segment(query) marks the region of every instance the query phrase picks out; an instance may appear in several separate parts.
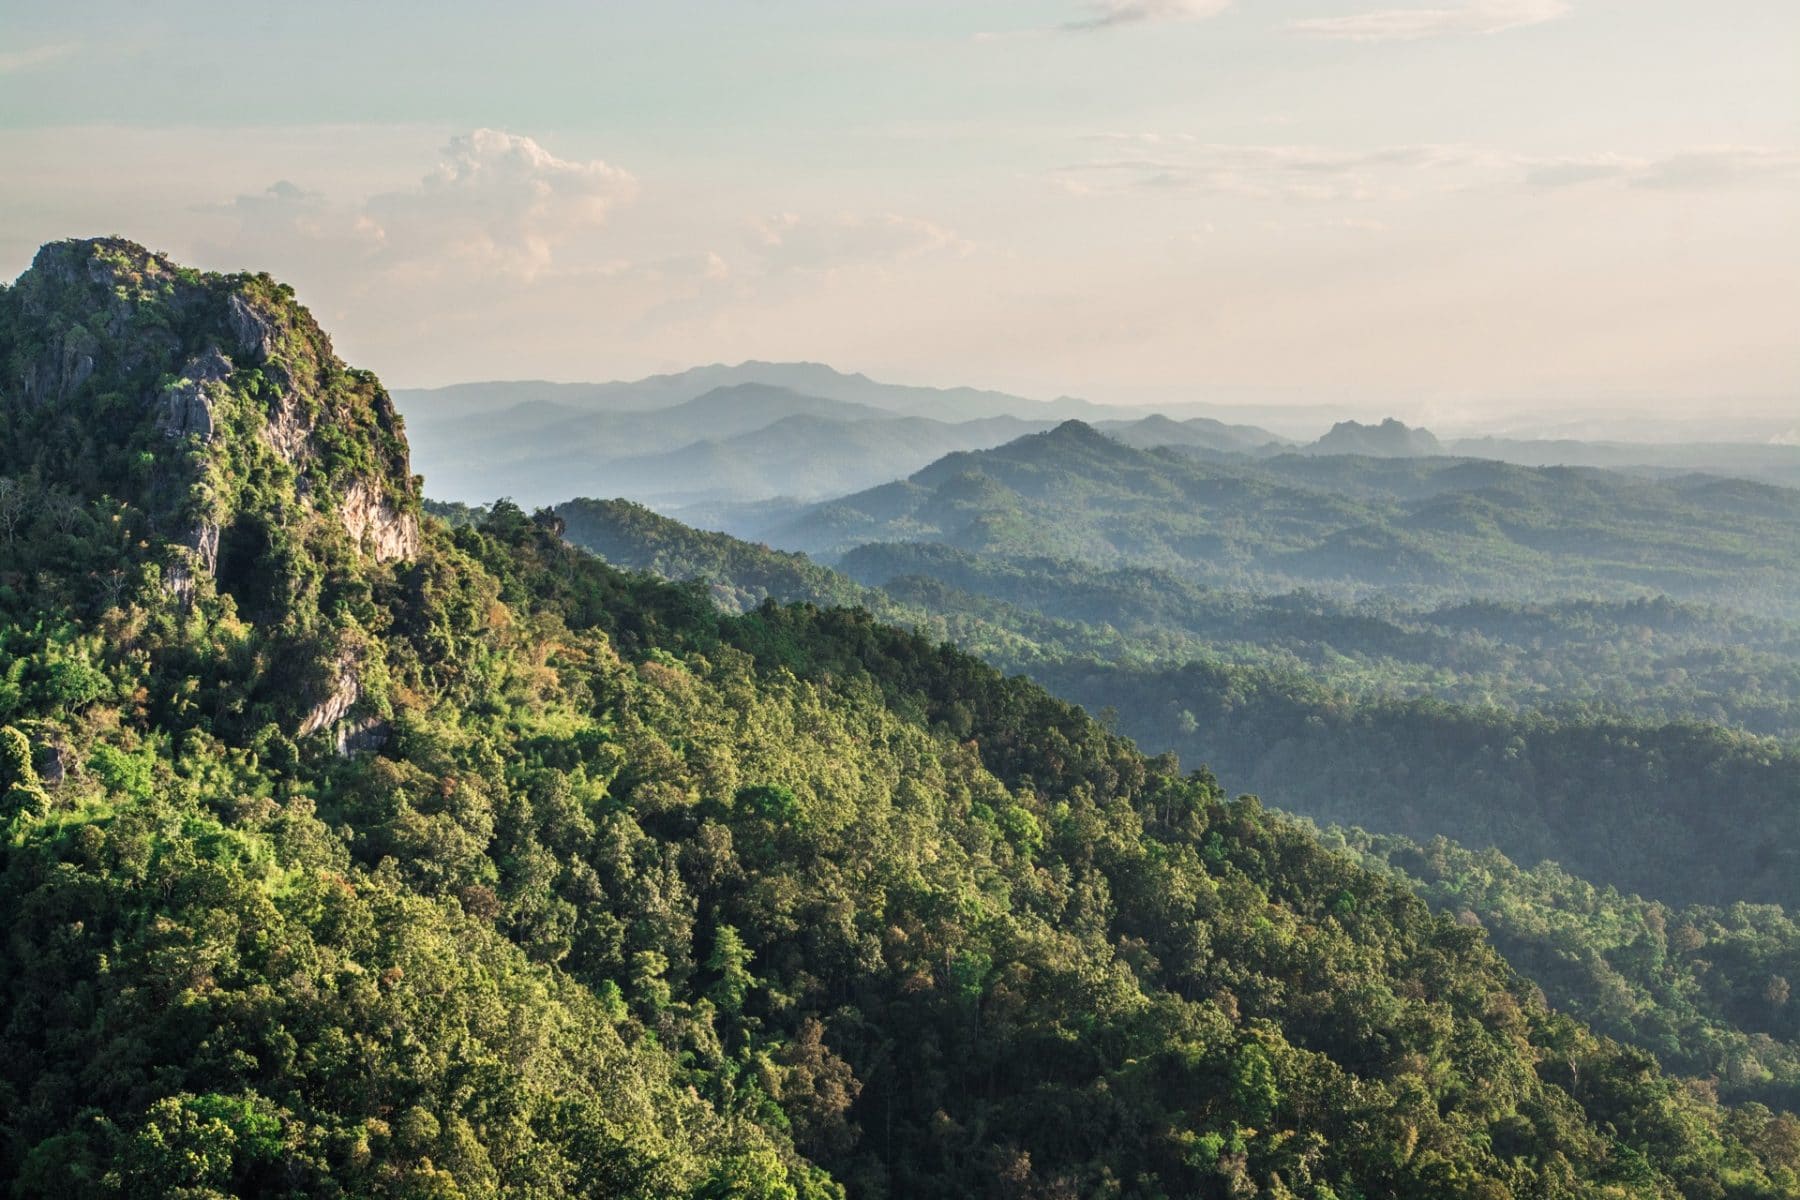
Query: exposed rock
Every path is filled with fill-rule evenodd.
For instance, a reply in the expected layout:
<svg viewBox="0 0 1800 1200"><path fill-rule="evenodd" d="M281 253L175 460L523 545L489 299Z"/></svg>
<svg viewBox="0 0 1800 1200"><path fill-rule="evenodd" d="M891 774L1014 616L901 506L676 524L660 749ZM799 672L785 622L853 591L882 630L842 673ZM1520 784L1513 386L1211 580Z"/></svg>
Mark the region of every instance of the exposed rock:
<svg viewBox="0 0 1800 1200"><path fill-rule="evenodd" d="M374 717L366 717L358 720L342 722L337 728L336 749L339 756L348 757L361 753L377 751L387 743L391 730L386 722Z"/></svg>
<svg viewBox="0 0 1800 1200"><path fill-rule="evenodd" d="M79 326L73 326L55 336L35 361L24 364L20 380L22 394L27 403L36 406L64 400L75 393L94 373L97 341L89 331Z"/></svg>
<svg viewBox="0 0 1800 1200"><path fill-rule="evenodd" d="M197 561L208 575L216 574L221 534L218 525L203 522L190 531L182 543L195 557Z"/></svg>
<svg viewBox="0 0 1800 1200"><path fill-rule="evenodd" d="M358 480L349 488L340 508L339 516L355 543L371 552L378 562L410 559L418 555L420 540L419 525L415 515L399 509L368 480Z"/></svg>
<svg viewBox="0 0 1800 1200"><path fill-rule="evenodd" d="M314 457L311 442L314 427L298 401L287 388L281 388L278 393L268 419L260 434L274 450L299 470Z"/></svg>
<svg viewBox="0 0 1800 1200"><path fill-rule="evenodd" d="M216 524L202 521L171 546L169 560L164 573L164 588L185 607L193 605L196 580L201 576L216 578L221 532Z"/></svg>
<svg viewBox="0 0 1800 1200"><path fill-rule="evenodd" d="M337 663L337 674L330 693L309 712L298 730L298 736L304 737L339 725L349 714L362 695L357 661L353 654L346 652L339 655Z"/></svg>
<svg viewBox="0 0 1800 1200"><path fill-rule="evenodd" d="M34 767L40 783L47 789L54 789L60 787L66 777L68 766L65 756L67 752L64 747L54 744L49 744L37 748L35 754Z"/></svg>
<svg viewBox="0 0 1800 1200"><path fill-rule="evenodd" d="M203 442L211 441L215 427L212 390L224 381L232 372L232 364L214 347L189 362L183 369L181 379L164 391L156 421L164 436L172 440L192 436Z"/></svg>
<svg viewBox="0 0 1800 1200"><path fill-rule="evenodd" d="M238 294L233 294L229 301L229 319L240 351L255 363L267 362L275 349L275 333L273 323L261 312Z"/></svg>
<svg viewBox="0 0 1800 1200"><path fill-rule="evenodd" d="M338 656L336 677L331 692L309 712L297 733L302 737L323 732L332 734L337 754L346 757L379 749L386 743L391 732L388 724L378 717L367 715L352 718L351 713L362 697L358 660L353 652L345 651Z"/></svg>

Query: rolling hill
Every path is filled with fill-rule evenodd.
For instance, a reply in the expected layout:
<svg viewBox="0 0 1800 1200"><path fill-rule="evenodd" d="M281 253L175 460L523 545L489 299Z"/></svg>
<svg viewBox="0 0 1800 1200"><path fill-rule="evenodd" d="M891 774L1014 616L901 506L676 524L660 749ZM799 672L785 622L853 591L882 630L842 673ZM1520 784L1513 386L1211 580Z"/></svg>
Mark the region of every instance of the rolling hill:
<svg viewBox="0 0 1800 1200"><path fill-rule="evenodd" d="M1150 566L1195 582L1265 591L1310 587L1350 596L1380 591L1425 603L1478 595L1522 601L1595 593L1717 602L1758 614L1794 618L1800 578L1800 492L1714 476L1653 480L1590 469L1530 468L1472 459L1289 455L1199 461L1175 449L1135 450L1079 422L988 450L949 455L900 481L803 509L725 524L729 531L828 558L873 542L937 542L984 556L1055 555L1103 567Z"/></svg>

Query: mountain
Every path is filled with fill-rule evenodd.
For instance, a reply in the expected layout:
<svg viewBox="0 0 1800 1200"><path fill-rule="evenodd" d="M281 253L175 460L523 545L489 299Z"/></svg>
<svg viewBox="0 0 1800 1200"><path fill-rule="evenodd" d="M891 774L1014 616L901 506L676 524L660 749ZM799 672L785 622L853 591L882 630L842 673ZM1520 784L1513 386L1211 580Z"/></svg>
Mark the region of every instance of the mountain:
<svg viewBox="0 0 1800 1200"><path fill-rule="evenodd" d="M1698 477L1659 481L1594 470L1536 469L1442 456L1412 459L1285 454L1263 459L1223 456L1202 461L1175 449L1135 450L1078 421L992 449L948 455L905 480L801 509L724 522L727 531L829 559L870 542L936 542L984 556L1050 555L1103 567L1155 567L1196 583L1274 592L1309 586L1352 598L1379 590L1414 603L1441 603L1477 594L1517 602L1599 593L1632 598L1663 594L1792 620L1800 567L1800 491Z"/></svg>
<svg viewBox="0 0 1800 1200"><path fill-rule="evenodd" d="M955 450L993 446L1042 426L1009 416L953 423L893 415L885 410L757 382L719 387L679 403L649 411L589 412L550 400L535 400L498 414L463 415L413 434L421 465L430 471L439 497L478 504L505 494L524 504L547 504L575 493L613 492L665 506L713 502L740 503L784 495L812 500L884 482Z"/></svg>
<svg viewBox="0 0 1800 1200"><path fill-rule="evenodd" d="M534 381L474 383L431 389L403 389L395 394L410 422L501 411L529 401L548 401L587 412L644 411L674 406L720 388L759 386L876 408L893 415L915 416L951 422L1002 416L1048 421L1079 415L1110 415L1119 410L1073 398L1039 401L986 389L920 387L879 382L859 373L844 373L822 364L749 361L732 366L716 364L636 381L595 384L563 384Z"/></svg>
<svg viewBox="0 0 1800 1200"><path fill-rule="evenodd" d="M1258 426L1228 424L1211 418L1199 417L1178 421L1161 414L1153 414L1135 421L1095 421L1095 428L1133 447L1147 449L1163 446L1183 446L1226 453L1253 453L1289 444L1289 440Z"/></svg>
<svg viewBox="0 0 1800 1200"><path fill-rule="evenodd" d="M1410 428L1391 417L1374 426L1363 424L1352 420L1340 422L1307 449L1308 453L1323 455L1358 455L1378 457L1412 457L1441 454L1444 450L1434 435L1424 428Z"/></svg>
<svg viewBox="0 0 1800 1200"><path fill-rule="evenodd" d="M1032 423L1006 417L949 424L915 417L853 421L796 415L734 437L699 441L675 451L607 461L582 473L603 489L659 505L688 505L781 496L810 501L862 489L927 464L950 452L994 446L1035 429ZM549 488L540 482L533 489L541 493Z"/></svg>
<svg viewBox="0 0 1800 1200"><path fill-rule="evenodd" d="M1548 1007L1481 939L1297 826L1131 745L1034 686L854 612L768 606L729 618L695 591L620 572L563 543L557 517L498 504L476 525L418 517L402 439L375 380L342 366L290 294L265 277L203 275L111 240L55 244L0 299L0 472L16 497L0 548L0 913L0 1175L19 1196L475 1195L822 1198L902 1195L1701 1196L1791 1195L1796 1163L1767 1110L1733 1110ZM246 530L213 564L191 543Z"/></svg>

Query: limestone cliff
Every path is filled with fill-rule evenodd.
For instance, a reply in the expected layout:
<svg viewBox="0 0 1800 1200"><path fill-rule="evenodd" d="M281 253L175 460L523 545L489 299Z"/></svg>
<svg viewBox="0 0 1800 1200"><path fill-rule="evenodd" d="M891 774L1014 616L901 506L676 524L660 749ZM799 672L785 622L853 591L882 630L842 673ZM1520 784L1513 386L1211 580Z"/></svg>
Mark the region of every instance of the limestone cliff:
<svg viewBox="0 0 1800 1200"><path fill-rule="evenodd" d="M50 503L114 507L111 516L181 609L220 603L238 618L272 629L321 629L316 607L330 582L374 566L402 565L421 553L420 502L399 417L373 375L347 367L292 290L264 275L202 273L125 240L104 238L46 244L14 285L0 289L0 475L16 493ZM355 658L313 648L321 666L305 687L296 733L336 731L342 747L364 719L351 712L362 696Z"/></svg>

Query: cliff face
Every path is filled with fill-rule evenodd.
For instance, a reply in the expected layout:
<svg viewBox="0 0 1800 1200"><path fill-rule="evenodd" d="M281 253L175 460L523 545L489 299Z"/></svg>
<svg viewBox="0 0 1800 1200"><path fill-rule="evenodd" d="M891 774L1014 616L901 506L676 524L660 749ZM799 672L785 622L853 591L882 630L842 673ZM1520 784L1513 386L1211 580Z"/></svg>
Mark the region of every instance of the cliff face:
<svg viewBox="0 0 1800 1200"><path fill-rule="evenodd" d="M411 558L419 552L418 498L397 416L384 390L369 375L345 368L325 335L286 289L264 276L202 274L121 239L95 239L47 244L3 300L6 319L0 337L0 404L15 435L80 421L105 422L117 442L135 447L123 490L169 537L165 572L169 586L190 602L196 580L217 577L221 535L243 516L299 528L319 517L341 526L353 551L385 562ZM22 474L33 467L47 484L67 483L56 461L28 463L0 449L0 473Z"/></svg>
<svg viewBox="0 0 1800 1200"><path fill-rule="evenodd" d="M298 733L333 732L344 747L367 717L352 711L363 697L356 660L343 650L344 632L321 610L334 588L374 566L403 564L421 554L420 501L399 419L386 393L372 375L346 367L291 290L264 275L219 275L193 271L125 240L95 239L46 244L14 286L0 289L0 479L32 505L84 511L94 525L110 529L182 612L213 606L288 639L294 656L310 664L288 702L299 705L291 726Z"/></svg>

